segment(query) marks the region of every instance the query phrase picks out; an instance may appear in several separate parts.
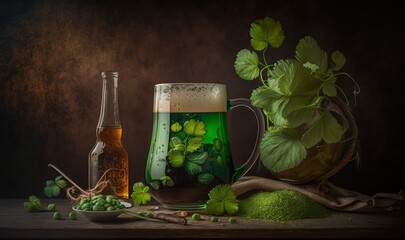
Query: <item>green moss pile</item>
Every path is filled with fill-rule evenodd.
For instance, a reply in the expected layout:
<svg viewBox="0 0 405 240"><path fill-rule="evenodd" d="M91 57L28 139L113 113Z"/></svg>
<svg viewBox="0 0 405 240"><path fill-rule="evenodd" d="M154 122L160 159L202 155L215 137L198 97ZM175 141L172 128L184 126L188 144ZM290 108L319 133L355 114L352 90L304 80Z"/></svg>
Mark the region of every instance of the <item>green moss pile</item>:
<svg viewBox="0 0 405 240"><path fill-rule="evenodd" d="M259 192L252 195L245 199L240 201L238 214L245 217L260 219L265 219L277 221L283 221L310 218L319 218L328 216L332 214L332 212L316 202L308 196L297 191L289 190L279 190L281 191L267 192Z"/></svg>

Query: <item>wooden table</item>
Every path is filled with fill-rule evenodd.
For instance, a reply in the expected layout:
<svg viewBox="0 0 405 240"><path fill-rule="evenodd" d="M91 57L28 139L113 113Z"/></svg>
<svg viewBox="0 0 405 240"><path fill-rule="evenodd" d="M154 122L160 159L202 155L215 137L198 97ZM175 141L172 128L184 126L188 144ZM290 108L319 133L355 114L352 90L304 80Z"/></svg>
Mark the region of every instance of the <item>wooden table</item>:
<svg viewBox="0 0 405 240"><path fill-rule="evenodd" d="M220 217L220 221L216 223L209 221L207 215L202 216L207 220L197 221L187 217L189 223L185 226L169 223L159 223L134 219L127 215L123 214L113 221L101 223L91 222L79 214L77 220L68 220L67 216L71 210L71 203L66 199L48 199L41 199L44 209L50 203L55 203L62 216L63 220L54 220L52 212L45 211L41 212L27 212L23 210L23 203L26 199L0 199L0 239L7 238L137 238L254 238L279 238L283 237L296 238L313 238L317 237L334 238L346 237L357 238L363 238L378 237L385 238L405 236L405 211L401 210L390 212L368 214L338 213L326 218L298 220L281 223L262 220L254 220L237 217L237 224L230 224L227 217ZM141 211L151 211L145 207L133 207L129 210L136 212ZM160 208L159 212L168 212Z"/></svg>

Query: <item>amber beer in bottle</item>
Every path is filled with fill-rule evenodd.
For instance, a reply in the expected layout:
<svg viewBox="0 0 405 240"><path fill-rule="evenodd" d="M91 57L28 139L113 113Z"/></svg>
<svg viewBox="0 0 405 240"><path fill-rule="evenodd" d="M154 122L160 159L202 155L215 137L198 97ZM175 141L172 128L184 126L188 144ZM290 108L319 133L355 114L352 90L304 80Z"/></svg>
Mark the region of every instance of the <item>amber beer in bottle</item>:
<svg viewBox="0 0 405 240"><path fill-rule="evenodd" d="M118 72L102 72L102 97L100 115L96 131L96 143L89 154L88 167L89 188L94 188L99 180L107 170L106 179L110 181L114 189L116 196L120 198L128 198L128 155L126 150L121 141L122 131L119 114L118 101L118 94L117 90L118 86Z"/></svg>

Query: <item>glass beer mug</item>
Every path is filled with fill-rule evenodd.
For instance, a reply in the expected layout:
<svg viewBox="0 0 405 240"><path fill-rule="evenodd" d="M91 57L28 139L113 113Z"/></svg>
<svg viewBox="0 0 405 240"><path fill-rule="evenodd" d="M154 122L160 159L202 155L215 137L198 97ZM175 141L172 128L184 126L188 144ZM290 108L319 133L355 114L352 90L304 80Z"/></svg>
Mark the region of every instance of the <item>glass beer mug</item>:
<svg viewBox="0 0 405 240"><path fill-rule="evenodd" d="M209 191L217 185L222 184L231 184L246 173L258 159L259 153L258 143L260 142L265 127L263 113L257 108L251 106L248 99L239 99L227 100L226 86L222 84L206 83L164 83L155 85L153 115L153 129L149 154L146 166L145 179L150 188L153 197L164 207L170 209L184 209L193 210L205 208ZM256 117L258 125L256 143L252 153L247 161L239 167L234 169L228 137L227 122L227 111L239 106L245 106L252 110Z"/></svg>

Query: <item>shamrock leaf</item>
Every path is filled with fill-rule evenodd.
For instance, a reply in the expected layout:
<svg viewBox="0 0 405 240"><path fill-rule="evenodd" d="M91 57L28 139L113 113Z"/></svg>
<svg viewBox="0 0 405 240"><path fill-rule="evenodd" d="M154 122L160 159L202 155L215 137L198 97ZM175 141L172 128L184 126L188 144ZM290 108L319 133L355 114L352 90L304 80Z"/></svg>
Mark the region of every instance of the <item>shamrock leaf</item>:
<svg viewBox="0 0 405 240"><path fill-rule="evenodd" d="M251 44L254 49L258 51L264 50L270 44L274 48L280 47L285 37L283 32L282 27L279 21L276 22L274 19L266 17L267 18L257 20L251 24L250 32L251 40Z"/></svg>
<svg viewBox="0 0 405 240"><path fill-rule="evenodd" d="M261 160L264 166L269 170L274 172L278 172L286 170L294 167L299 165L305 158L307 154L306 148L302 143L297 133L292 129L274 128L270 128L264 135L260 145Z"/></svg>
<svg viewBox="0 0 405 240"><path fill-rule="evenodd" d="M62 176L59 176L55 178L55 182L54 180L50 180L46 181L46 185L44 188L44 192L47 197L58 197L60 194L60 190L66 187L67 186L67 182L63 179L62 180Z"/></svg>
<svg viewBox="0 0 405 240"><path fill-rule="evenodd" d="M214 188L208 193L209 199L207 203L206 210L209 214L218 216L226 214L230 214L232 215L237 213L239 209L238 205L238 201L233 191L231 186L229 184L225 184L223 185L219 185Z"/></svg>
<svg viewBox="0 0 405 240"><path fill-rule="evenodd" d="M28 202L24 202L23 204L24 210L30 212L34 211L38 211L42 208L40 200L34 195L30 195L28 199Z"/></svg>
<svg viewBox="0 0 405 240"><path fill-rule="evenodd" d="M192 119L190 120L185 122L184 125L184 130L187 135L193 136L200 137L204 136L206 132L205 125L202 121Z"/></svg>
<svg viewBox="0 0 405 240"><path fill-rule="evenodd" d="M236 58L234 66L236 72L238 76L245 80L251 80L256 79L259 75L260 70L258 66L259 62L257 54L246 49L242 49L244 50L239 51Z"/></svg>
<svg viewBox="0 0 405 240"><path fill-rule="evenodd" d="M133 191L131 195L132 200L134 201L135 205L139 206L140 205L144 205L151 200L151 196L149 192L149 187L144 185L142 182L138 182L133 185Z"/></svg>
<svg viewBox="0 0 405 240"><path fill-rule="evenodd" d="M176 133L182 130L182 126L177 122L175 122L175 123L171 125L171 131L175 132Z"/></svg>

